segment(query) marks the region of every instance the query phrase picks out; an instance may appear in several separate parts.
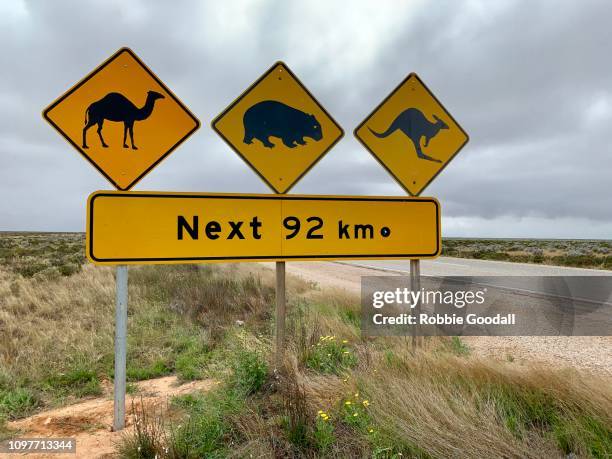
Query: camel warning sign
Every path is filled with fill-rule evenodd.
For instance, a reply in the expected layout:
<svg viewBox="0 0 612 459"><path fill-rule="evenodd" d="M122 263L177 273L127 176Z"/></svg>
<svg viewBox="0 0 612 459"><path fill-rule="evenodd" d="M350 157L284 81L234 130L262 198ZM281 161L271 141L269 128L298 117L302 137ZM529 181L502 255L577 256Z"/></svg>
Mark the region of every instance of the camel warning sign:
<svg viewBox="0 0 612 459"><path fill-rule="evenodd" d="M199 121L142 61L129 48L122 48L44 110L43 115L48 122L119 190L127 190L132 187L176 148L200 126Z"/></svg>
<svg viewBox="0 0 612 459"><path fill-rule="evenodd" d="M416 196L422 192L467 143L469 138L467 134L415 73L411 73L354 131L354 135L374 156L409 194Z"/></svg>
<svg viewBox="0 0 612 459"><path fill-rule="evenodd" d="M212 122L212 127L247 164L277 193L285 193L321 159L340 139L343 135L342 129L284 63L278 62L262 76Z"/></svg>

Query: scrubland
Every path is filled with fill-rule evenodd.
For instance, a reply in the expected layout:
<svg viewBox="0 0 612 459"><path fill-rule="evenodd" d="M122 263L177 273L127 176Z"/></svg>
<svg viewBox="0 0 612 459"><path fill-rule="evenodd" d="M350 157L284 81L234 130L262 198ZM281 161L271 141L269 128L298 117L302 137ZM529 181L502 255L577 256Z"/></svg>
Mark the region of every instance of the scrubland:
<svg viewBox="0 0 612 459"><path fill-rule="evenodd" d="M460 339L430 338L413 350L410 338L361 338L358 297L340 291L325 289L296 278L288 278L287 351L282 365L275 369L273 354L274 273L257 265L231 265L130 267L129 299L128 378L130 382L172 374L185 381L211 377L214 389L175 396L163 407L147 408L145 404L132 407L137 420L125 433L115 453L125 458L268 457L475 457L612 457L612 386L609 378L568 368L550 368L475 357ZM7 237L18 237L24 251L0 265L0 426L1 437L18 435L7 427L6 421L96 395L113 377L114 270L84 264L80 235L20 235L0 237L5 250ZM24 257L30 257L43 268L32 274ZM64 265L74 265L74 269L61 271Z"/></svg>
<svg viewBox="0 0 612 459"><path fill-rule="evenodd" d="M592 240L553 240L511 239L476 239L444 238L443 243L443 256L514 262L544 264L562 266L612 270L612 241Z"/></svg>

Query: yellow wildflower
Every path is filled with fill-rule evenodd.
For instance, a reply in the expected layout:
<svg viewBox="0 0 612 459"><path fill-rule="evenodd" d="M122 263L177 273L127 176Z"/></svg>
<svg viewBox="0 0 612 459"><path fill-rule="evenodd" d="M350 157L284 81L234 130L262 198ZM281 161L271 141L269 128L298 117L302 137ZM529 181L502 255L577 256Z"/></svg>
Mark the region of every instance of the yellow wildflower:
<svg viewBox="0 0 612 459"><path fill-rule="evenodd" d="M353 412L353 417L357 417L358 415L358 414L356 411L354 414Z"/></svg>
<svg viewBox="0 0 612 459"><path fill-rule="evenodd" d="M347 344L348 342L348 340L344 339L346 340L342 340L343 345L344 344Z"/></svg>
<svg viewBox="0 0 612 459"><path fill-rule="evenodd" d="M368 407L370 403L369 402L368 400L363 400L363 402L362 402L365 407Z"/></svg>
<svg viewBox="0 0 612 459"><path fill-rule="evenodd" d="M346 400L345 405L347 405L347 406L352 404L352 402L351 401L347 401Z"/></svg>

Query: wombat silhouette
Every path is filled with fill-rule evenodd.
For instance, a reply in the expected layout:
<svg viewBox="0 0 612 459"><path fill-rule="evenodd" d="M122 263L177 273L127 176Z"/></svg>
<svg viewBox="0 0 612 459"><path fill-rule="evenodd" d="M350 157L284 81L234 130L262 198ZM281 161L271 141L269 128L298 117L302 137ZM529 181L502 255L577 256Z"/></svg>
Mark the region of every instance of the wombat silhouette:
<svg viewBox="0 0 612 459"><path fill-rule="evenodd" d="M105 142L102 135L102 129L104 121L106 120L124 123L123 147L128 148L126 141L127 133L129 132L132 149L136 150L137 148L134 143L133 125L135 121L141 121L146 119L151 115L156 100L165 98L162 94L154 91L148 91L145 103L141 108L136 107L133 103L122 94L114 92L108 94L101 99L90 104L85 112L85 126L82 134L83 138L82 147L87 150L86 134L88 129L95 124L97 124L97 132L103 147L107 149L108 145Z"/></svg>
<svg viewBox="0 0 612 459"><path fill-rule="evenodd" d="M415 108L408 108L397 116L385 132L378 133L368 127L368 128L376 137L383 138L387 137L397 130L401 131L405 135L411 140L419 158L440 163L441 161L425 154L422 150L421 143L421 139L425 137L424 147L428 146L430 140L437 135L440 130L444 129L448 129L448 125L433 114L434 122L429 121L421 111Z"/></svg>
<svg viewBox="0 0 612 459"><path fill-rule="evenodd" d="M243 123L245 132L243 142L247 144L252 144L253 139L258 139L266 148L272 148L276 145L269 141L270 136L281 138L284 145L290 148L306 144L305 137L318 141L323 137L321 126L314 115L308 114L278 101L267 100L255 104L247 109L243 117Z"/></svg>

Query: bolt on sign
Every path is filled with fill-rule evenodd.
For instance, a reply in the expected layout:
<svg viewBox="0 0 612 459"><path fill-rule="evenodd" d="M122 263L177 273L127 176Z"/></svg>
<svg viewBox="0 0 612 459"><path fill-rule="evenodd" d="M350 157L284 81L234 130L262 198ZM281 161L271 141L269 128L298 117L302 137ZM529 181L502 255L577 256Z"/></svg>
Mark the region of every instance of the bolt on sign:
<svg viewBox="0 0 612 459"><path fill-rule="evenodd" d="M342 129L284 63L278 62L253 84L212 122L212 127L247 164L277 193L285 193L321 159L340 139L343 135Z"/></svg>
<svg viewBox="0 0 612 459"><path fill-rule="evenodd" d="M130 264L193 263L221 261L262 261L409 258L435 258L441 251L439 203L434 198L345 196L234 194L142 192L118 192L98 191L89 197L88 204L86 253L91 262L104 265Z"/></svg>
<svg viewBox="0 0 612 459"><path fill-rule="evenodd" d="M129 48L122 48L113 55L44 110L43 117L104 176L119 190L128 190L156 166L195 131L199 128L200 122L142 61Z"/></svg>
<svg viewBox="0 0 612 459"><path fill-rule="evenodd" d="M469 139L467 134L416 74L412 73L354 130L354 135L364 146L410 195L418 196L460 151Z"/></svg>

